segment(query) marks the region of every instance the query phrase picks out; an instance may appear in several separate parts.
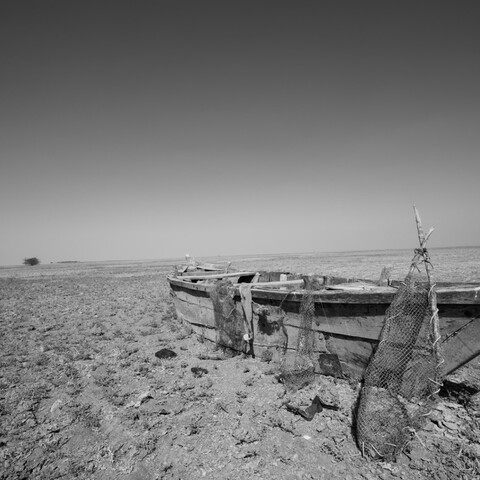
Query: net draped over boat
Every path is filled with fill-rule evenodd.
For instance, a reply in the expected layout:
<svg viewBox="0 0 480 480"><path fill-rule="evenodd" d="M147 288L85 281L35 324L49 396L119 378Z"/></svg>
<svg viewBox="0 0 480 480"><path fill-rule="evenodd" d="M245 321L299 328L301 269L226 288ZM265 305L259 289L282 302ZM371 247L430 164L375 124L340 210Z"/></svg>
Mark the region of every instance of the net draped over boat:
<svg viewBox="0 0 480 480"><path fill-rule="evenodd" d="M430 282L430 276L420 278L416 265L420 257L426 254L426 250L418 253L409 272L386 312L385 324L381 334L379 344L364 375L364 383L360 396L357 417L357 439L359 447L364 454L376 459L393 460L403 450L428 413L439 385L441 360L439 355L438 342L439 338L435 291Z"/></svg>
<svg viewBox="0 0 480 480"><path fill-rule="evenodd" d="M235 289L231 281L227 280L218 280L210 293L211 300L213 304L216 333L217 337L216 342L220 346L228 348L230 354L234 351L241 351L243 347L244 321L242 316L237 314L236 305L234 299Z"/></svg>
<svg viewBox="0 0 480 480"><path fill-rule="evenodd" d="M315 315L315 302L313 292L319 289L318 281L313 278L304 277L305 288L300 309L301 321L296 344L296 352L294 356L289 355L287 344L280 366L280 374L287 390L295 391L302 387L311 383L315 380L315 365L316 360L314 356L315 348L315 336L313 328L313 323Z"/></svg>

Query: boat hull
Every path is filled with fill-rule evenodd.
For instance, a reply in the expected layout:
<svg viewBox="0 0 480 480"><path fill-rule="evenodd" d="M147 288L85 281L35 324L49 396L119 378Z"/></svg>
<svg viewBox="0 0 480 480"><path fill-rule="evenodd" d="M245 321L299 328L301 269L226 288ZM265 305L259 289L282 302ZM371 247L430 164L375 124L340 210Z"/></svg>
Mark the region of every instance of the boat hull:
<svg viewBox="0 0 480 480"><path fill-rule="evenodd" d="M238 282L242 281L241 277L228 277L234 286L227 319L219 313L212 300L212 293L215 287L214 280L205 283L192 281L178 276L168 277L178 317L198 335L234 352L243 352L270 361L279 362L295 355L302 322L301 306L305 295L311 295L314 305L314 320L312 324L316 373L355 379L361 378L376 346L385 321L385 313L396 292L395 287L387 286L355 290L355 286L323 288L309 293L303 289L292 290L280 287L275 289L252 287L250 291L253 310L250 320L246 318L245 304L240 293ZM474 287L437 289L437 305L439 310L440 332L445 353L444 373L448 374L480 353L480 293ZM251 339L245 340L245 334L250 334Z"/></svg>

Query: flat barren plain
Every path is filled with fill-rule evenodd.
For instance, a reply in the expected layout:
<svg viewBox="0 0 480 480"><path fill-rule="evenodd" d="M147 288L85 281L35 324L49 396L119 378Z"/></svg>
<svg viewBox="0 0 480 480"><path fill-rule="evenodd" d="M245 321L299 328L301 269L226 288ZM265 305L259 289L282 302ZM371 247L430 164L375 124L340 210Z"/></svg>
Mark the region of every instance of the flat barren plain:
<svg viewBox="0 0 480 480"><path fill-rule="evenodd" d="M0 267L0 479L184 480L195 479L241 480L246 479L279 480L302 479L354 480L401 479L471 480L480 478L480 401L477 392L480 387L479 357L458 373L460 389L444 389L424 428L416 433L407 451L394 463L376 462L363 457L354 440L354 410L361 385L321 376L316 384L300 391L295 402L307 406L317 393L324 401L337 405L339 410L324 410L309 422L283 408L284 386L276 379L277 365L239 355L215 360L215 346L188 333L175 316L166 276L180 259L160 261L41 264L37 266ZM294 272L331 274L376 279L385 265L393 265L392 276L401 280L407 272L413 251L390 251L287 255L264 255L230 258L239 269L284 269ZM435 280L480 282L480 248L431 249ZM154 354L163 348L175 352L175 357L160 360ZM207 261L226 260L218 258L203 258Z"/></svg>

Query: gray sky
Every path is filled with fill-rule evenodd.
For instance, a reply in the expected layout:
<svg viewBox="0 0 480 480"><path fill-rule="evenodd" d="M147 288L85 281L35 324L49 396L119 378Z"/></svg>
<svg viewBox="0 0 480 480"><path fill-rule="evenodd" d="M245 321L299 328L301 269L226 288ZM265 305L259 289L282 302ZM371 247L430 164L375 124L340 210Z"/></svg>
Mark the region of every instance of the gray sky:
<svg viewBox="0 0 480 480"><path fill-rule="evenodd" d="M0 264L19 264L24 257L37 256L44 262L68 260L150 259L183 256L187 251L193 256L402 248L415 248L417 240L412 207L416 203L426 227L435 226L430 246L480 245L480 224L478 220L480 165L480 19L478 1L289 1L273 0L39 1L1 1L0 16Z"/></svg>

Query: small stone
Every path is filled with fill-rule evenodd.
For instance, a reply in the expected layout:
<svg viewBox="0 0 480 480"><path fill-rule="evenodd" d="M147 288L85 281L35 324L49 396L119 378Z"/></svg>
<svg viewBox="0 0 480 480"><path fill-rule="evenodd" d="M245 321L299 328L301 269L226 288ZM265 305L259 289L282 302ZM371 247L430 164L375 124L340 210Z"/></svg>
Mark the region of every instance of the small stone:
<svg viewBox="0 0 480 480"><path fill-rule="evenodd" d="M160 350L155 353L155 356L160 359L164 359L173 358L177 356L177 355L174 351L165 348Z"/></svg>
<svg viewBox="0 0 480 480"><path fill-rule="evenodd" d="M322 422L317 425L316 426L316 431L321 432L325 430L327 426L326 423Z"/></svg>
<svg viewBox="0 0 480 480"><path fill-rule="evenodd" d="M57 399L52 405L50 409L50 412L53 413L60 408L63 402L59 399Z"/></svg>
<svg viewBox="0 0 480 480"><path fill-rule="evenodd" d="M475 458L480 458L480 444L476 443L472 443L469 447L473 454Z"/></svg>
<svg viewBox="0 0 480 480"><path fill-rule="evenodd" d="M191 370L193 374L196 378L199 378L203 376L204 374L208 374L208 370L202 367L192 367Z"/></svg>

